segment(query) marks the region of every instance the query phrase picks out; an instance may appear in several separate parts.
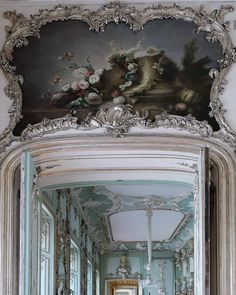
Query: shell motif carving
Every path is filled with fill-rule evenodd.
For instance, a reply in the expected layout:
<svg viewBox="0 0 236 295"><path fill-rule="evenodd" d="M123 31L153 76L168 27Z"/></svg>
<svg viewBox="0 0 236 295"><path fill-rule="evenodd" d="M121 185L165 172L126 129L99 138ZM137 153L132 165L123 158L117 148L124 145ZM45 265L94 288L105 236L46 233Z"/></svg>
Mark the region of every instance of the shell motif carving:
<svg viewBox="0 0 236 295"><path fill-rule="evenodd" d="M198 10L189 7L182 8L175 4L170 6L156 5L140 10L136 8L120 2L111 2L94 11L76 6L57 6L52 9L48 9L40 10L39 13L27 18L22 14L15 11L8 11L4 13L4 17L11 21L11 26L6 26L6 40L0 54L0 65L9 83L5 90L6 94L12 101L12 105L9 110L10 118L10 123L1 136L0 151L2 152L14 141L22 141L29 140L36 137L62 130L73 129L84 130L98 128L105 128L107 134L117 137L126 135L131 127L154 128L162 127L186 130L204 137L216 137L232 146L236 145L235 144L236 135L227 122L224 115L224 110L220 98L226 84L225 78L231 66L236 60L236 52L229 35L229 24L224 21L224 16L234 9L230 6L222 6L217 10L208 13L202 5ZM75 118L68 115L62 118L50 120L46 119L35 125L29 125L23 132L20 138L14 137L12 132L17 122L21 119L22 101L21 85L23 82L23 76L16 74L14 65L12 65L12 54L15 47L22 47L28 44L28 37L40 37L40 28L45 24L56 21L71 20L76 20L86 22L89 26L90 30L98 31L103 31L106 25L111 22L119 23L124 22L129 25L130 29L134 31L138 31L142 29L147 22L157 19L173 19L193 22L196 26L196 32L206 32L206 37L209 42L219 42L222 48L223 54L222 58L219 62L219 70L212 69L210 73L213 80L210 97L211 116L214 116L220 127L220 132L213 132L212 127L205 121L199 121L190 115L185 117L171 115L164 113L155 117L153 122L148 121L147 114L141 116L137 113L132 113L132 106L118 104L102 105L95 115L90 114L80 125Z"/></svg>

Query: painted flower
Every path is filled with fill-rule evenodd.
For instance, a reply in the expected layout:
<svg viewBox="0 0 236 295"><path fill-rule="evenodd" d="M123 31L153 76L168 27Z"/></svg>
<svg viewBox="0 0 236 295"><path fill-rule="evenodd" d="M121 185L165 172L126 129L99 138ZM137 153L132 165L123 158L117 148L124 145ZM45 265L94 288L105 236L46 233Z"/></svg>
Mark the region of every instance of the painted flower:
<svg viewBox="0 0 236 295"><path fill-rule="evenodd" d="M89 77L89 83L94 84L100 80L100 78L98 74L95 73Z"/></svg>
<svg viewBox="0 0 236 295"><path fill-rule="evenodd" d="M116 96L118 97L113 98L113 103L117 104L121 104L125 103L125 97L121 96Z"/></svg>
<svg viewBox="0 0 236 295"><path fill-rule="evenodd" d="M94 70L90 70L88 69L85 75L85 78L89 78L90 76L94 74Z"/></svg>
<svg viewBox="0 0 236 295"><path fill-rule="evenodd" d="M80 89L79 84L79 82L77 81L75 81L71 83L71 88L74 90L79 90Z"/></svg>
<svg viewBox="0 0 236 295"><path fill-rule="evenodd" d="M65 84L64 86L63 84L62 90L63 92L67 92L70 88L71 86L69 84Z"/></svg>
<svg viewBox="0 0 236 295"><path fill-rule="evenodd" d="M138 79L138 75L137 74L132 72L128 72L125 76L125 79L128 81L136 81Z"/></svg>
<svg viewBox="0 0 236 295"><path fill-rule="evenodd" d="M73 59L74 55L74 53L68 52L67 52L62 55L64 56L59 56L58 59L61 60L69 60Z"/></svg>
<svg viewBox="0 0 236 295"><path fill-rule="evenodd" d="M88 82L84 80L79 80L81 81L76 81L72 82L71 87L73 90L78 90L82 89L83 90L88 88L89 87L89 83Z"/></svg>
<svg viewBox="0 0 236 295"><path fill-rule="evenodd" d="M80 107L82 103L83 99L82 97L79 97L75 100L74 100L68 104L67 105L68 108L73 108Z"/></svg>
<svg viewBox="0 0 236 295"><path fill-rule="evenodd" d="M127 67L128 71L132 71L133 72L137 71L138 65L135 63L129 63Z"/></svg>
<svg viewBox="0 0 236 295"><path fill-rule="evenodd" d="M178 103L175 105L175 109L178 111L182 111L186 110L187 106L185 103Z"/></svg>
<svg viewBox="0 0 236 295"><path fill-rule="evenodd" d="M78 96L82 96L83 97L87 95L88 93L88 89L82 89L78 90L79 91L75 94Z"/></svg>
<svg viewBox="0 0 236 295"><path fill-rule="evenodd" d="M88 88L89 87L89 83L88 82L84 80L80 80L78 83L78 84L80 88L80 89L84 90Z"/></svg>
<svg viewBox="0 0 236 295"><path fill-rule="evenodd" d="M60 100L60 99L64 97L64 93L60 93L62 92L58 93L54 93L51 97L50 104L57 104Z"/></svg>
<svg viewBox="0 0 236 295"><path fill-rule="evenodd" d="M51 80L51 84L55 84L59 83L61 79L60 76L56 75L54 75Z"/></svg>
<svg viewBox="0 0 236 295"><path fill-rule="evenodd" d="M97 69L97 71L96 69L94 73L98 75L99 76L101 76L103 74L104 70L105 69Z"/></svg>
<svg viewBox="0 0 236 295"><path fill-rule="evenodd" d="M72 73L72 75L74 78L81 79L85 77L87 72L88 72L88 69L85 67L80 67L82 68L75 69Z"/></svg>
<svg viewBox="0 0 236 295"><path fill-rule="evenodd" d="M85 97L86 102L92 105L94 105L101 104L102 102L102 97L98 94L94 92L90 92L92 93L89 93L87 97Z"/></svg>
<svg viewBox="0 0 236 295"><path fill-rule="evenodd" d="M120 95L120 91L118 90L114 90L111 94L112 97L114 98Z"/></svg>

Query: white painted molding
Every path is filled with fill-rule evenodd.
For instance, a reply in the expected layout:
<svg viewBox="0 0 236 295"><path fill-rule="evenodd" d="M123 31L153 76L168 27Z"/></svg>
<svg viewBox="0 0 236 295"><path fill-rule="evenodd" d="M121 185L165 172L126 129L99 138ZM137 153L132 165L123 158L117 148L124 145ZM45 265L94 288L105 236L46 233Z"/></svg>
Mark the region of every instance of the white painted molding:
<svg viewBox="0 0 236 295"><path fill-rule="evenodd" d="M151 154L164 153L179 155L178 161L186 160L186 154L189 162L195 162L201 148L207 145L209 146L210 156L215 163L219 172L219 193L218 200L221 209L218 219L219 229L218 242L219 246L218 259L218 295L234 295L236 279L236 226L235 222L236 212L235 189L235 172L236 160L233 152L206 139L192 138L185 138L170 136L150 136L135 136L119 139L101 136L87 137L80 137L76 136L66 137L55 136L52 138L43 138L39 140L33 140L27 143L22 143L17 146L11 148L5 156L0 168L0 230L1 252L0 295L17 295L16 285L14 281L16 274L17 257L16 253L17 237L17 225L13 221L15 200L14 199L13 182L15 172L20 163L20 158L22 150L29 150L33 157L34 161L37 166L44 166L51 161L59 160L58 165L65 163L70 160L75 156L86 162L86 155L95 160L103 155L108 159L114 158L117 153L120 154L133 156L134 152L142 159ZM62 173L62 166L58 166L42 171L41 178L44 175L48 177L53 174L62 175L67 171L71 173L65 164L65 169ZM180 167L183 171L188 172L193 174L192 169ZM111 173L107 168L104 161L103 172ZM81 167L77 167L72 173L77 173ZM114 163L120 161L114 161L113 170L117 169ZM91 171L94 167L90 167L87 172ZM96 172L102 172L102 166L100 169ZM133 167L129 167L130 172Z"/></svg>

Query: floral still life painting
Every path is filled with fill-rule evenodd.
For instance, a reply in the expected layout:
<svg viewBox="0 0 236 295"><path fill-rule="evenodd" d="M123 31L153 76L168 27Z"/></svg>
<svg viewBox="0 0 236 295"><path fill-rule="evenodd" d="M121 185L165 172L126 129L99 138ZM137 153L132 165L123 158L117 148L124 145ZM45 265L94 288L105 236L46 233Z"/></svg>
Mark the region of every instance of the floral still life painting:
<svg viewBox="0 0 236 295"><path fill-rule="evenodd" d="M218 127L216 121L209 116L209 99L212 80L209 75L210 68L217 68L221 52L220 47L216 44L209 43L202 34L194 34L194 24L173 20L157 20L147 24L141 32L133 32L124 24L109 24L104 32L97 33L89 31L85 23L71 21L54 23L43 27L40 40L31 40L29 46L15 50L15 61L17 65L17 70L26 78L22 88L25 99L23 103L23 120L16 126L15 133L19 135L28 123L34 124L39 122L45 117L51 119L58 118L68 113L78 118L81 123L90 112L95 113L102 104L127 104L132 106L133 112L137 112L142 116L147 113L150 120L155 120L155 116L166 112L172 115L186 116L191 113L198 121L207 120L215 131Z"/></svg>

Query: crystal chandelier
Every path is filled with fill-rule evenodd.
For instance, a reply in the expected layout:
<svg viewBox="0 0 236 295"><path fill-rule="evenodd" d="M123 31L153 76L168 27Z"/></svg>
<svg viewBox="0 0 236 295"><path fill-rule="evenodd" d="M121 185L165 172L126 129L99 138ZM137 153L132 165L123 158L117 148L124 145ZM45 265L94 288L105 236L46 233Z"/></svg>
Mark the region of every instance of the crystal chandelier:
<svg viewBox="0 0 236 295"><path fill-rule="evenodd" d="M152 262L152 235L151 237L152 231L152 225L151 221L153 213L151 204L150 203L146 211L147 213L147 240L148 258L148 262L146 266L146 278L145 278L140 282L142 287L146 289L147 289L150 293L153 288L157 289L158 294L165 295L167 294L166 289L162 284L164 280L163 276L163 272L164 268L162 267L161 266L160 273L161 279L159 282L157 278L157 272L156 275L153 271Z"/></svg>

